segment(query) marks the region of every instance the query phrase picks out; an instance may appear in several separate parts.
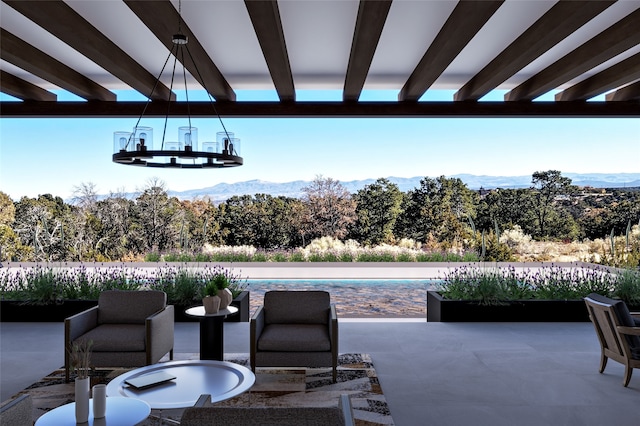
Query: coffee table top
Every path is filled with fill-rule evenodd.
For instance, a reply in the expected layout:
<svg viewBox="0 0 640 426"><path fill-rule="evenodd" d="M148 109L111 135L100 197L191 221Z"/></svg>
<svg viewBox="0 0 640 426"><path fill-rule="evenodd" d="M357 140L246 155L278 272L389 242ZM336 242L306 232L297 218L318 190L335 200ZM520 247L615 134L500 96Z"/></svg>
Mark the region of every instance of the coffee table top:
<svg viewBox="0 0 640 426"><path fill-rule="evenodd" d="M150 405L143 401L137 399L129 398L109 397L106 401L106 414L104 418L94 419L93 414L92 400L89 401L89 412L88 425L92 426L113 425L129 425L136 424L147 418L151 411ZM46 413L37 419L36 426L63 426L67 425L72 426L76 426L75 411L75 401L56 408Z"/></svg>
<svg viewBox="0 0 640 426"><path fill-rule="evenodd" d="M237 364L223 361L195 360L191 361L173 361L151 365L133 370L114 378L107 386L107 393L108 397L117 396L135 398L145 401L154 409L163 409L184 408L193 406L201 394L210 394L212 402L217 402L232 398L250 389L255 381L255 375L247 368ZM162 371L177 377L175 379L158 385L143 389L136 389L126 384L125 380L134 378Z"/></svg>
<svg viewBox="0 0 640 426"><path fill-rule="evenodd" d="M238 312L238 308L233 306L229 306L225 309L221 309L217 312L212 314L206 314L205 311L204 306L197 306L188 309L185 311L186 315L198 317L219 316L225 316L233 314Z"/></svg>

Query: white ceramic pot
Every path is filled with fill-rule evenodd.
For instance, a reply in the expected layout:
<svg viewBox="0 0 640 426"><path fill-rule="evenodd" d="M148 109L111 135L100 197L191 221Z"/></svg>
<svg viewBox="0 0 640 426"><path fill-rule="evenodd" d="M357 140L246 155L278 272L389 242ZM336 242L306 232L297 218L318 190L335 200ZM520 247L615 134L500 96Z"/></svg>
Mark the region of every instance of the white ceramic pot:
<svg viewBox="0 0 640 426"><path fill-rule="evenodd" d="M93 386L92 391L93 412L93 416L95 419L104 418L106 414L106 384L98 384Z"/></svg>
<svg viewBox="0 0 640 426"><path fill-rule="evenodd" d="M219 312L221 299L217 296L205 296L203 299L203 304L205 311L206 314L211 314Z"/></svg>
<svg viewBox="0 0 640 426"><path fill-rule="evenodd" d="M90 389L90 380L88 377L83 379L75 378L75 409L76 423L87 423L89 418L89 411Z"/></svg>
<svg viewBox="0 0 640 426"><path fill-rule="evenodd" d="M233 296L231 291L227 288L218 291L217 295L221 300L219 309L226 309L231 303L233 299Z"/></svg>

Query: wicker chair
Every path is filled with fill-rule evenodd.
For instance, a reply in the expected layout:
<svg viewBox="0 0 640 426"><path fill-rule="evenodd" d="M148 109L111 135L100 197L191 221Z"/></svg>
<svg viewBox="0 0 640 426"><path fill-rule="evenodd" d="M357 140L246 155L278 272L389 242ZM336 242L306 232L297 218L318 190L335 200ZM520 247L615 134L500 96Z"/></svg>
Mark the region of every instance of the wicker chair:
<svg viewBox="0 0 640 426"><path fill-rule="evenodd" d="M159 291L104 291L100 294L97 306L65 319L65 380L69 382L70 368L70 350L73 343L81 340L92 341L91 366L96 367L138 367L155 363L168 353L173 360L174 332L174 307L166 304L166 293Z"/></svg>
<svg viewBox="0 0 640 426"><path fill-rule="evenodd" d="M258 308L251 319L250 326L250 361L252 372L257 367L333 367L332 379L336 383L337 375L338 341L338 320L334 304L330 304L330 294L324 291L268 291L264 297L264 305Z"/></svg>
<svg viewBox="0 0 640 426"><path fill-rule="evenodd" d="M344 394L339 397L338 407L226 407L210 406L210 395L202 395L194 406L186 409L183 414L180 421L181 426L208 426L212 425L237 426L351 426L355 424L350 400L348 395Z"/></svg>
<svg viewBox="0 0 640 426"><path fill-rule="evenodd" d="M625 366L625 375L623 379L623 385L627 388L634 368L640 368L640 320L632 315L623 301L612 299L593 293L584 299L592 322L595 328L601 347L600 374L604 371L609 357Z"/></svg>

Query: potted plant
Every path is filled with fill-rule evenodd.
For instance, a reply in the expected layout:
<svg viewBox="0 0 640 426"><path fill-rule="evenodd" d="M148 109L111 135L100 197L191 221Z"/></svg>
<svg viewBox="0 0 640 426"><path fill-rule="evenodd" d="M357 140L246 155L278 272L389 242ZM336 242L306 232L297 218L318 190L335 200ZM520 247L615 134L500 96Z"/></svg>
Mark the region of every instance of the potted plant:
<svg viewBox="0 0 640 426"><path fill-rule="evenodd" d="M202 301L205 309L205 313L210 314L219 312L221 299L218 295L218 288L214 280L210 280L204 285L203 290L203 297Z"/></svg>
<svg viewBox="0 0 640 426"><path fill-rule="evenodd" d="M220 309L225 309L232 303L233 297L231 290L229 289L230 281L226 275L221 273L218 273L212 277L212 281L215 283L217 290L217 295L220 299Z"/></svg>
<svg viewBox="0 0 640 426"><path fill-rule="evenodd" d="M89 411L90 382L89 375L90 367L91 349L93 344L93 340L82 340L73 343L70 349L70 363L76 375L75 384L75 407L76 423L85 423L88 421Z"/></svg>

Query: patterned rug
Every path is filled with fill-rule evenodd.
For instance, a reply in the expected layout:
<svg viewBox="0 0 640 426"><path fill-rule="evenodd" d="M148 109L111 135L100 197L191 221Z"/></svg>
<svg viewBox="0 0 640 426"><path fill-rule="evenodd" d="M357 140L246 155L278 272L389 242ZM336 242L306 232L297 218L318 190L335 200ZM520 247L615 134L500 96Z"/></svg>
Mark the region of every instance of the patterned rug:
<svg viewBox="0 0 640 426"><path fill-rule="evenodd" d="M357 426L393 425L393 421L369 354L340 354L337 383L332 383L331 368L257 368L256 373L256 383L249 392L215 405L243 407L263 407L267 406L284 407L323 407L336 405L340 394L350 394ZM28 393L32 396L34 409L33 414L34 421L47 411L74 400L74 383L64 383L64 369L58 369L19 393ZM104 368L96 370L92 378L91 385L108 382L129 369L111 369ZM248 367L248 354L231 354L225 354L225 360ZM162 410L162 417L174 420L179 420L183 410ZM140 424L145 426L160 425L154 409L152 417ZM174 360L198 359L199 354L176 354Z"/></svg>

